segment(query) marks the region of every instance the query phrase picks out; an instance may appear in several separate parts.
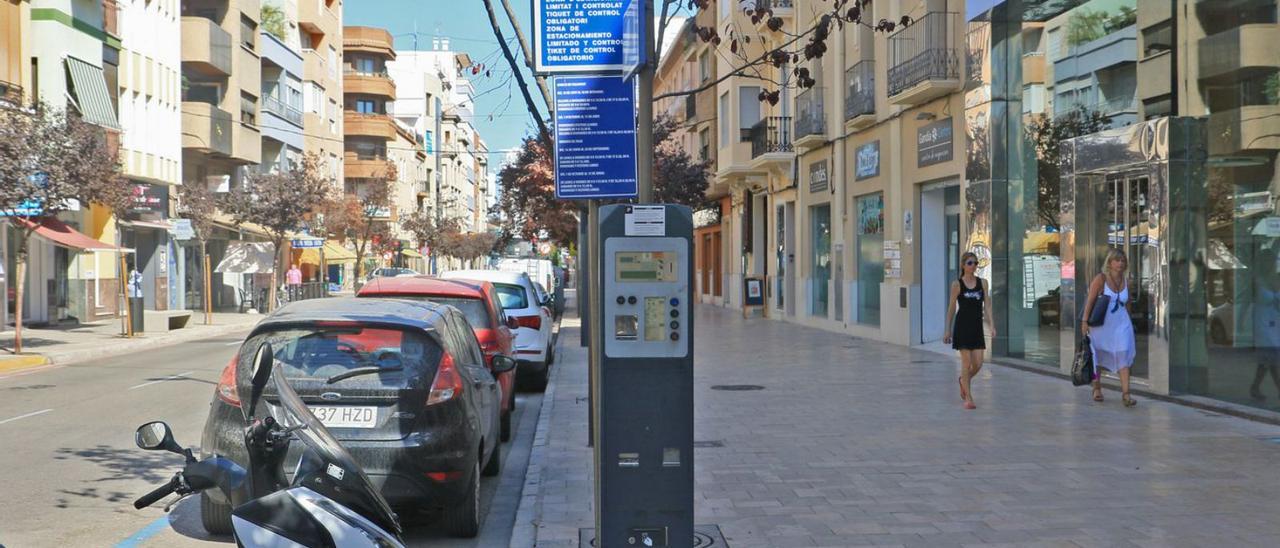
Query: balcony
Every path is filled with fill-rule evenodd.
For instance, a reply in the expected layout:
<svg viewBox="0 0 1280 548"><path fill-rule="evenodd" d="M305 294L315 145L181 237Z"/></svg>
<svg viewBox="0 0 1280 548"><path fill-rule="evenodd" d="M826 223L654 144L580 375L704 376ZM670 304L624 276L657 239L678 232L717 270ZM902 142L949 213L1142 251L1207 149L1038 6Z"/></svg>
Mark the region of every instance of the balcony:
<svg viewBox="0 0 1280 548"><path fill-rule="evenodd" d="M395 85L386 71L364 72L351 69L345 69L343 79L344 93L353 94L362 94L376 96L394 100L395 96Z"/></svg>
<svg viewBox="0 0 1280 548"><path fill-rule="evenodd" d="M758 169L766 167L772 163L789 162L794 156L794 149L792 141L792 117L774 116L765 118L745 132L751 144L752 167Z"/></svg>
<svg viewBox="0 0 1280 548"><path fill-rule="evenodd" d="M344 111L344 119L345 135L352 136L362 136L379 138L385 140L395 140L397 133L395 124L390 115L378 113L359 113L352 111Z"/></svg>
<svg viewBox="0 0 1280 548"><path fill-rule="evenodd" d="M1208 124L1209 135L1218 136L1210 140L1209 153L1214 157L1233 155L1251 151L1272 151L1280 150L1280 135L1275 128L1275 120L1280 119L1280 105L1252 105L1210 114Z"/></svg>
<svg viewBox="0 0 1280 548"><path fill-rule="evenodd" d="M1280 58L1275 52L1276 37L1280 35L1280 24L1273 23L1248 24L1201 39L1199 43L1199 58L1200 80L1212 83L1233 83L1246 73L1253 73L1274 70L1280 67Z"/></svg>
<svg viewBox="0 0 1280 548"><path fill-rule="evenodd" d="M231 36L213 21L202 17L183 16L181 28L181 57L184 68L189 68L203 75L215 77L226 77L232 73L232 61Z"/></svg>
<svg viewBox="0 0 1280 548"><path fill-rule="evenodd" d="M888 96L891 103L899 105L915 105L960 90L959 54L956 45L955 27L958 18L955 12L930 12L910 25L889 36L890 64L888 72Z"/></svg>
<svg viewBox="0 0 1280 548"><path fill-rule="evenodd" d="M753 4L758 8L769 10L773 16L786 19L791 18L794 14L794 0L744 0L742 3L744 8L749 7ZM769 17L763 17L756 24L757 28L768 32L767 23Z"/></svg>
<svg viewBox="0 0 1280 548"><path fill-rule="evenodd" d="M796 111L793 147L800 151L805 151L819 146L826 141L825 89L820 85L800 92L796 100Z"/></svg>
<svg viewBox="0 0 1280 548"><path fill-rule="evenodd" d="M845 119L846 129L851 131L861 129L869 126L875 122L875 72L874 61L866 60L858 63L846 70L846 76L847 88L845 102Z"/></svg>
<svg viewBox="0 0 1280 548"><path fill-rule="evenodd" d="M1130 26L1115 31L1102 37L1086 43L1070 47L1066 56L1054 62L1054 82L1062 82L1088 76L1105 69L1138 62L1137 26Z"/></svg>
<svg viewBox="0 0 1280 548"><path fill-rule="evenodd" d="M1045 84L1046 68L1046 64L1044 52L1029 52L1022 55L1022 63L1023 85L1040 84Z"/></svg>
<svg viewBox="0 0 1280 548"><path fill-rule="evenodd" d="M302 111L292 106L287 105L277 97L270 95L263 95L262 100L262 106L265 111L273 114L301 128L303 124Z"/></svg>
<svg viewBox="0 0 1280 548"><path fill-rule="evenodd" d="M181 125L182 129L182 145L184 149L189 149L208 154L227 156L232 155L232 115L208 103L191 101L184 101L182 105Z"/></svg>
<svg viewBox="0 0 1280 548"><path fill-rule="evenodd" d="M362 155L353 160L352 155L348 154L347 158L344 162L344 177L347 179L369 179L382 177L388 174L391 165L388 159L384 157L380 158L372 156L366 156Z"/></svg>
<svg viewBox="0 0 1280 548"><path fill-rule="evenodd" d="M233 125L234 135L232 158L250 164L260 164L262 156L261 152L262 139L260 130L253 126L242 123Z"/></svg>
<svg viewBox="0 0 1280 548"><path fill-rule="evenodd" d="M348 26L343 28L343 46L344 54L351 53L363 53L376 55L388 60L394 60L396 56L393 45L393 39L389 32L383 29L377 28L354 26Z"/></svg>

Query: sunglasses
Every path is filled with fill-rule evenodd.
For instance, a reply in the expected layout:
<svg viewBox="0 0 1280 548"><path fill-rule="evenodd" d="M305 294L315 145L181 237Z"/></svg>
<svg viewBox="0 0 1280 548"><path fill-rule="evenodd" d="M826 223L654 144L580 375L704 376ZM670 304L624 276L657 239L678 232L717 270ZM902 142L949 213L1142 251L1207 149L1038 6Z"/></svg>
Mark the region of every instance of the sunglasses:
<svg viewBox="0 0 1280 548"><path fill-rule="evenodd" d="M976 261L975 261L969 260L971 261L967 261L963 264L966 266L974 266L978 264Z"/></svg>

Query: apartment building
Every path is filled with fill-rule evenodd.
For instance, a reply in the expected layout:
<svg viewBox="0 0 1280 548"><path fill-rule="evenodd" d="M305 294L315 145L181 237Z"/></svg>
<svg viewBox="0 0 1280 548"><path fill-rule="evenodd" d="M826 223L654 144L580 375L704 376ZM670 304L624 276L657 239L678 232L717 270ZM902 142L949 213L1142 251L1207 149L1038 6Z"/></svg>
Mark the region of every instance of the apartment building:
<svg viewBox="0 0 1280 548"><path fill-rule="evenodd" d="M425 172L411 194L403 197L413 199L412 210L425 211L434 211L437 184L442 180L436 175L440 172L442 160L439 154L439 145L442 123L441 113L445 103L444 73L446 69L437 63L437 57L426 52L412 51L400 51L395 60L387 64L388 72L396 83L396 97L393 114L398 121L410 129L412 133L422 141L421 150L425 156L423 163ZM411 210L405 203L405 210Z"/></svg>
<svg viewBox="0 0 1280 548"><path fill-rule="evenodd" d="M262 130L261 159L257 169L262 172L283 171L299 163L302 155L307 150L304 128L304 98L303 80L305 63L302 52L299 27L293 22L298 20L298 6L294 3L268 0L263 6L263 14L273 14L269 19L264 15L259 31L261 58L261 79L259 119L258 124Z"/></svg>
<svg viewBox="0 0 1280 548"><path fill-rule="evenodd" d="M4 0L0 5L0 108L11 108L30 103L32 97L32 86L31 37L30 0ZM12 282L10 277L15 271L15 261L10 252L7 226L0 225L0 279L0 326L6 326L13 320L14 304L10 302L9 292Z"/></svg>
<svg viewBox="0 0 1280 548"><path fill-rule="evenodd" d="M182 179L185 184L205 184L221 193L244 184L247 173L261 163L263 156L262 98L263 38L260 31L261 5L258 0L181 0L181 77ZM203 280L203 257L197 242L189 240L176 248L181 309L204 309ZM254 275L211 272L213 292L208 298L214 309L237 306L255 286ZM213 265L219 264L234 241L265 238L261 231L234 225L229 218L219 218L218 227L208 239L207 249Z"/></svg>
<svg viewBox="0 0 1280 548"><path fill-rule="evenodd" d="M324 158L329 178L340 182L344 176L344 134L342 54L343 49L342 0L299 0L297 4L299 45L303 58L303 106L304 150Z"/></svg>
<svg viewBox="0 0 1280 548"><path fill-rule="evenodd" d="M676 37L662 56L655 77L655 96L695 89L711 81L716 75L718 60L714 46L699 39L692 31L694 26L715 26L716 10L703 10L667 32ZM721 219L731 208L727 179L711 178L706 195L710 206L695 213L694 253L695 257L695 292L703 302L724 304L725 267L730 261L723 239ZM654 111L679 123L677 129L671 138L696 161L709 161L711 171L715 171L718 150L717 127L716 90L712 88L697 93L660 100Z"/></svg>

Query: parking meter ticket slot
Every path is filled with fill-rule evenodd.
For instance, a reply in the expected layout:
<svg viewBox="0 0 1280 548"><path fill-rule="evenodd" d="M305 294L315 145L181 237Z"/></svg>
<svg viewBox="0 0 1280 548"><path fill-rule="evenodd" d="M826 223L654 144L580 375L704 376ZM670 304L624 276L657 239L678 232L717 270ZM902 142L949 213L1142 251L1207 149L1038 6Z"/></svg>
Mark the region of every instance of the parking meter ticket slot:
<svg viewBox="0 0 1280 548"><path fill-rule="evenodd" d="M617 315L615 318L615 339L631 341L637 340L639 318L633 315Z"/></svg>
<svg viewBox="0 0 1280 548"><path fill-rule="evenodd" d="M625 215L624 232L626 236L664 236L666 232L665 219L666 212L663 206L637 206L631 206Z"/></svg>
<svg viewBox="0 0 1280 548"><path fill-rule="evenodd" d="M639 468L640 464L640 453L619 453L618 458L618 466L624 468Z"/></svg>

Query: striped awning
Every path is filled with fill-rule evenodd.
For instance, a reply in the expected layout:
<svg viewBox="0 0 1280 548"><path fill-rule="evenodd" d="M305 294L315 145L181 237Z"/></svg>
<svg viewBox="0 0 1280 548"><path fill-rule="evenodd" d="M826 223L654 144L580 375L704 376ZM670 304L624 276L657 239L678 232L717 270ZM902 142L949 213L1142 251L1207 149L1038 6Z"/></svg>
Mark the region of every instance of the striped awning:
<svg viewBox="0 0 1280 548"><path fill-rule="evenodd" d="M67 56L66 63L71 80L75 105L86 122L116 130L121 130L107 86L103 69L73 57Z"/></svg>

